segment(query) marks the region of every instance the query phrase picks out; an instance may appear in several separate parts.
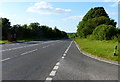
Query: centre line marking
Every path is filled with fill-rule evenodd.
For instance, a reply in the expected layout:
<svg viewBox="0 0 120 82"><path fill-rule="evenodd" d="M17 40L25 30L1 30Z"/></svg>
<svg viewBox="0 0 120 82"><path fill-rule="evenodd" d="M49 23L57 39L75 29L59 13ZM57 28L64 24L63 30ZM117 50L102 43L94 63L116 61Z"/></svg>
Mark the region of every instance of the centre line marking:
<svg viewBox="0 0 120 82"><path fill-rule="evenodd" d="M53 79L49 77L47 78L45 79L47 80L51 80Z"/></svg>
<svg viewBox="0 0 120 82"><path fill-rule="evenodd" d="M64 57L61 58L64 59Z"/></svg>
<svg viewBox="0 0 120 82"><path fill-rule="evenodd" d="M56 65L60 65L59 61Z"/></svg>
<svg viewBox="0 0 120 82"><path fill-rule="evenodd" d="M52 71L50 74L50 76L55 76L56 71Z"/></svg>
<svg viewBox="0 0 120 82"><path fill-rule="evenodd" d="M66 54L63 54L63 56L66 56Z"/></svg>
<svg viewBox="0 0 120 82"><path fill-rule="evenodd" d="M8 58L1 60L1 62L5 61L10 59L11 58Z"/></svg>
<svg viewBox="0 0 120 82"><path fill-rule="evenodd" d="M60 67L56 66L52 69L56 70Z"/></svg>
<svg viewBox="0 0 120 82"><path fill-rule="evenodd" d="M26 55L26 54L34 52L35 51L39 49L35 49L35 50L30 51L20 54L22 55Z"/></svg>
<svg viewBox="0 0 120 82"><path fill-rule="evenodd" d="M65 58L66 54L71 46L73 41L71 41L71 42L65 51L62 57L62 59L58 62L56 64L51 72L48 77L47 77L45 82L50 81L51 82L51 81L55 75L57 70L58 70L60 63L60 61Z"/></svg>

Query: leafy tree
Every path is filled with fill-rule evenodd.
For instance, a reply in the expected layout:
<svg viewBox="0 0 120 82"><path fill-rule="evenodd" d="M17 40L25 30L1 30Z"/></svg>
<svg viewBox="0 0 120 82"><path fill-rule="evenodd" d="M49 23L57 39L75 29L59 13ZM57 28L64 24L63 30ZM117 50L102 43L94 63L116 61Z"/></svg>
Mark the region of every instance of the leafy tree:
<svg viewBox="0 0 120 82"><path fill-rule="evenodd" d="M108 14L106 12L103 7L94 7L96 8L91 8L85 16L83 17L82 21L80 21L77 27L78 29L77 28L77 33L79 36L80 37L85 37L86 39L87 35L91 35L94 29L98 26L104 24L109 25L113 25L115 27L116 26L116 22L114 22L114 20L109 18Z"/></svg>
<svg viewBox="0 0 120 82"><path fill-rule="evenodd" d="M83 18L82 20L84 21L88 21L86 20L91 19L97 17L104 16L108 18L109 18L108 14L106 12L103 7L94 7L96 8L91 8Z"/></svg>
<svg viewBox="0 0 120 82"><path fill-rule="evenodd" d="M61 38L67 37L67 33L63 31L60 31L56 26L53 30L51 27L45 25L39 26L41 25L37 22L33 23L30 23L30 25L25 24L21 26L22 25L17 24L12 26L11 28L10 24L9 19L5 18L1 18L0 25L1 23L3 34L2 35L4 39L7 39L7 33L11 31L12 32L16 33L18 39L31 38L58 38L56 39Z"/></svg>
<svg viewBox="0 0 120 82"><path fill-rule="evenodd" d="M11 22L10 24L9 19L5 18L0 18L0 23L2 27L2 39L7 39L7 32L8 34L10 27L11 29Z"/></svg>
<svg viewBox="0 0 120 82"><path fill-rule="evenodd" d="M71 33L67 35L69 35L69 38L75 39L73 38L77 37L77 34L75 33Z"/></svg>
<svg viewBox="0 0 120 82"><path fill-rule="evenodd" d="M15 25L13 25L11 29L12 31L16 33L18 39L19 38L23 38L24 36L24 32L25 34L24 30L25 30L21 25L17 24Z"/></svg>

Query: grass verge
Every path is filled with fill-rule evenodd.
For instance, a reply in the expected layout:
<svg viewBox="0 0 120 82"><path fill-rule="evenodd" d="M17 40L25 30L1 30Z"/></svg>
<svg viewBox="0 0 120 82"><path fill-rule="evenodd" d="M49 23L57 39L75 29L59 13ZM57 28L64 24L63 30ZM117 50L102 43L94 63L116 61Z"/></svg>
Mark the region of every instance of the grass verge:
<svg viewBox="0 0 120 82"><path fill-rule="evenodd" d="M8 40L0 40L0 44L3 43L8 43Z"/></svg>
<svg viewBox="0 0 120 82"><path fill-rule="evenodd" d="M83 52L86 52L93 55L97 57L103 58L108 60L117 61L118 61L118 56L115 56L113 55L115 46L118 45L118 42L110 41L106 41L92 40L87 39L75 38L76 43L77 43ZM118 51L117 49L117 53L118 55Z"/></svg>
<svg viewBox="0 0 120 82"><path fill-rule="evenodd" d="M34 41L47 40L55 40L55 38L26 38L22 39L17 39L16 43L17 42L21 42ZM8 41L9 40L2 40L1 39L0 44L7 43L13 43ZM56 39L58 39L57 37Z"/></svg>

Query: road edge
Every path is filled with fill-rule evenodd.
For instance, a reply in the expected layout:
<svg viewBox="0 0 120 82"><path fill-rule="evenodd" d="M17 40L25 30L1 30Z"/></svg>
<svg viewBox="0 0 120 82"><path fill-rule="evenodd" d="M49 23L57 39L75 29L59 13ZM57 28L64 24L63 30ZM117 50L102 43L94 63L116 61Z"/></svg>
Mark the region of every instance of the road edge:
<svg viewBox="0 0 120 82"><path fill-rule="evenodd" d="M113 61L102 58L97 57L93 55L88 54L90 53L84 53L86 52L82 51L81 50L77 43L73 40L76 45L76 46L80 52L84 55L88 56L89 57L97 60L103 62L116 65L120 65L118 62Z"/></svg>

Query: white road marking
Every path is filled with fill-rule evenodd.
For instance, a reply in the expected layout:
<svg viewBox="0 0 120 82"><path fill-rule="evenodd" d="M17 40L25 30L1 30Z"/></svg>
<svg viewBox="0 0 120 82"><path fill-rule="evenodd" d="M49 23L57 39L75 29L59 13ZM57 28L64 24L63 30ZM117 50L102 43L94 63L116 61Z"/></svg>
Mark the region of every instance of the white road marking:
<svg viewBox="0 0 120 82"><path fill-rule="evenodd" d="M54 68L52 69L56 70L60 67L58 66L54 66Z"/></svg>
<svg viewBox="0 0 120 82"><path fill-rule="evenodd" d="M50 76L55 76L56 71L51 71Z"/></svg>
<svg viewBox="0 0 120 82"><path fill-rule="evenodd" d="M64 59L64 57L61 58Z"/></svg>
<svg viewBox="0 0 120 82"><path fill-rule="evenodd" d="M49 77L47 77L45 82L46 82L50 79L50 82L52 80L55 75L57 70L58 70L60 63L61 62L57 62L53 69L49 75ZM73 41L72 40L68 47L65 51L65 53L63 55L61 60L60 61L65 58L66 54L71 46ZM62 42L62 41L61 40L61 42ZM50 77L51 77L52 78L50 78Z"/></svg>
<svg viewBox="0 0 120 82"><path fill-rule="evenodd" d="M66 54L63 54L63 56L66 56Z"/></svg>
<svg viewBox="0 0 120 82"><path fill-rule="evenodd" d="M49 47L49 45L48 45L46 46L42 47L45 48Z"/></svg>
<svg viewBox="0 0 120 82"><path fill-rule="evenodd" d="M120 64L115 63L102 59L100 59L100 58L88 55L80 50L80 49L75 41L74 41L79 51L83 54L89 57L97 60L100 61L111 64L118 65Z"/></svg>
<svg viewBox="0 0 120 82"><path fill-rule="evenodd" d="M35 51L39 49L35 49L35 50L30 51L20 54L22 55L26 55L26 54L34 52Z"/></svg>
<svg viewBox="0 0 120 82"><path fill-rule="evenodd" d="M49 77L47 78L45 79L47 80L51 80L53 79Z"/></svg>
<svg viewBox="0 0 120 82"><path fill-rule="evenodd" d="M65 54L66 54L71 46L71 45L73 41L71 41L70 45L68 47L65 52Z"/></svg>
<svg viewBox="0 0 120 82"><path fill-rule="evenodd" d="M56 65L60 65L59 61Z"/></svg>
<svg viewBox="0 0 120 82"><path fill-rule="evenodd" d="M1 62L5 61L10 59L11 58L8 58L1 60Z"/></svg>
<svg viewBox="0 0 120 82"><path fill-rule="evenodd" d="M31 44L31 45L27 45L27 46L16 47L17 48L5 49L5 50L0 50L0 52L4 52L4 51L10 51L10 50L20 49L20 48L32 47L33 46L39 45L39 44ZM45 44L45 43L52 43L52 42L56 42L57 40L56 41L48 41L48 42L44 42L40 44ZM14 45L13 43L12 45ZM18 44L18 43L15 43ZM58 41L60 41L58 40ZM26 42L26 43L28 43ZM1 46L3 46L1 45Z"/></svg>

